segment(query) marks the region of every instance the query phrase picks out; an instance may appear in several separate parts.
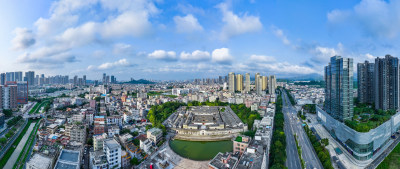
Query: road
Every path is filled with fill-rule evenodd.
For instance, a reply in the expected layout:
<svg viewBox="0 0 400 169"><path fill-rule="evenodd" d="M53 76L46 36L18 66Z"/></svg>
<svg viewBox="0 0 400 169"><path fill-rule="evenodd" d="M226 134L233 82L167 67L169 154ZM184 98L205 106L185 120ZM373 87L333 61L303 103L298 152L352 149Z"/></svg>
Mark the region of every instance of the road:
<svg viewBox="0 0 400 169"><path fill-rule="evenodd" d="M294 135L288 114L286 113L288 108L286 104L284 104L284 99L283 101L283 105L282 110L284 114L284 132L286 136L286 152L287 156L286 165L289 169L301 169L301 164L297 149L296 143L294 137ZM282 99L284 98L282 93Z"/></svg>
<svg viewBox="0 0 400 169"><path fill-rule="evenodd" d="M13 168L14 164L15 164L18 157L23 149L23 148L33 129L36 123L31 123L28 129L23 137L20 141L18 145L11 156L8 160L4 168Z"/></svg>
<svg viewBox="0 0 400 169"><path fill-rule="evenodd" d="M82 161L83 169L88 169L89 167L89 162L90 150L94 150L93 149L91 146L85 145L85 148L83 152L84 153L82 157Z"/></svg>
<svg viewBox="0 0 400 169"><path fill-rule="evenodd" d="M400 141L400 135L398 134L396 134L396 140L394 140L394 142L380 155L370 164L365 168L368 169L373 169L379 166L379 165L391 152L398 144Z"/></svg>
<svg viewBox="0 0 400 169"><path fill-rule="evenodd" d="M292 135L295 134L297 135L297 139L302 151L302 159L303 159L305 163L305 167L308 169L313 169L315 168L319 169L323 169L323 167L315 151L304 130L300 121L297 117L297 112L290 102L289 98L286 93L287 92L282 92L283 106L283 111L285 115L285 126L290 126L291 132L290 132ZM297 153L297 147L295 147L296 149L296 155ZM294 144L296 144L295 141Z"/></svg>

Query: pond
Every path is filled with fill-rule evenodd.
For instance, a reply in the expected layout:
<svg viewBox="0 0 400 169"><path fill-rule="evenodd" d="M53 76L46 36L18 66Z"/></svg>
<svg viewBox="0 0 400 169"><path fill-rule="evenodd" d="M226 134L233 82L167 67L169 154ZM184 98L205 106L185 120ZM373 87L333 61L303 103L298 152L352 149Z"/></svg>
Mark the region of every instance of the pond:
<svg viewBox="0 0 400 169"><path fill-rule="evenodd" d="M215 155L219 152L229 152L233 151L233 142L229 140L223 141L213 141L205 142L193 141L175 140L171 140L170 142L170 146L173 151L179 155L185 158L191 159L192 160L196 160L200 161L209 160L215 157Z"/></svg>

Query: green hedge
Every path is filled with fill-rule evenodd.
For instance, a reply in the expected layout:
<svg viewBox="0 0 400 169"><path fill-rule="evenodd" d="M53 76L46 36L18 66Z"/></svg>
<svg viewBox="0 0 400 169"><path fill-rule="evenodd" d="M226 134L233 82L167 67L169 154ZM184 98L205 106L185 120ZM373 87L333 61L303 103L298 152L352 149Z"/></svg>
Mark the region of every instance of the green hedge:
<svg viewBox="0 0 400 169"><path fill-rule="evenodd" d="M32 147L33 141L33 140L32 141L29 145L27 144L28 142L26 142L22 150L17 159L16 163L14 165L13 169L14 169L18 166L17 165L25 151L28 151L24 156L23 161L25 161L29 152L29 149ZM38 122L37 122L34 127L30 134L30 135L27 140L28 141L33 137L35 137L36 133L37 133L38 127L40 123ZM23 165L21 165L20 168L23 168ZM28 150L26 150L27 146L28 146Z"/></svg>

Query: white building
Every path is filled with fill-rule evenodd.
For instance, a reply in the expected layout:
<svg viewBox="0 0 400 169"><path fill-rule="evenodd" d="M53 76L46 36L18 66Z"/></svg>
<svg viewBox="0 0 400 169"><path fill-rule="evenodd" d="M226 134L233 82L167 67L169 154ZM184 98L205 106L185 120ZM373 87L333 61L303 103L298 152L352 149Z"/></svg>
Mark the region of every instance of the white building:
<svg viewBox="0 0 400 169"><path fill-rule="evenodd" d="M121 147L119 143L114 139L106 139L108 140L104 140L103 149L106 156L109 167L110 168L115 168L113 167L120 168L121 168Z"/></svg>

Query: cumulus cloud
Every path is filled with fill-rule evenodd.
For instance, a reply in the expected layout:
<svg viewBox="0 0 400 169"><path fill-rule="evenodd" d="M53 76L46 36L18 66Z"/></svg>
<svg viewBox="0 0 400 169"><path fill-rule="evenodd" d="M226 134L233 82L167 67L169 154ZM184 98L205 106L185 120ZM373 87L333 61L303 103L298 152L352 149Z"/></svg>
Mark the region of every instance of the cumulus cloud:
<svg viewBox="0 0 400 169"><path fill-rule="evenodd" d="M289 45L292 43L286 38L288 37L284 34L283 30L280 29L274 26L273 25L272 30L275 36L279 38L285 45Z"/></svg>
<svg viewBox="0 0 400 169"><path fill-rule="evenodd" d="M210 58L210 53L206 51L205 51L196 50L191 53L181 52L180 57L182 60L195 61L203 61L210 60L211 56Z"/></svg>
<svg viewBox="0 0 400 169"><path fill-rule="evenodd" d="M114 45L113 49L113 53L116 55L132 55L133 53L133 47L129 44L122 43L118 43Z"/></svg>
<svg viewBox="0 0 400 169"><path fill-rule="evenodd" d="M183 17L181 16L176 16L174 17L174 21L176 25L176 31L179 33L190 33L198 31L202 31L203 29L203 28L199 23L197 19L191 14L189 14Z"/></svg>
<svg viewBox="0 0 400 169"><path fill-rule="evenodd" d="M251 55L250 57L250 61L255 62L273 62L277 60L272 56L258 55L257 55Z"/></svg>
<svg viewBox="0 0 400 169"><path fill-rule="evenodd" d="M228 39L231 37L246 33L260 31L262 28L262 24L260 21L259 17L245 14L241 16L239 16L235 14L228 8L228 4L224 3L222 3L217 6L221 11L223 15L222 21L224 22L224 26L223 26L221 34L221 38L224 40Z"/></svg>
<svg viewBox="0 0 400 169"><path fill-rule="evenodd" d="M325 47L321 46L317 46L309 51L310 53L314 55L315 56L311 58L311 61L318 64L323 63L327 63L329 62L329 58L336 55L341 55L343 51L343 45L340 43L338 43L336 48Z"/></svg>
<svg viewBox="0 0 400 169"><path fill-rule="evenodd" d="M102 64L97 67L97 69L102 70L110 69L118 67L130 67L134 65L132 64L126 59L121 59L115 62L107 62ZM92 68L93 70L93 66L89 66L88 69Z"/></svg>
<svg viewBox="0 0 400 169"><path fill-rule="evenodd" d="M13 48L18 50L19 49L25 49L35 44L36 41L34 35L31 30L30 30L26 28L17 28L13 30L15 34L16 35L12 41L13 47Z"/></svg>
<svg viewBox="0 0 400 169"><path fill-rule="evenodd" d="M391 0L387 1L381 0L362 0L361 2L354 6L354 8L350 10L340 10L336 9L328 13L327 16L329 22L334 25L347 25L343 28L348 30L347 23L361 30L367 36L377 37L382 38L392 38L397 37L400 32L398 28L400 25L400 1L396 0Z"/></svg>
<svg viewBox="0 0 400 169"><path fill-rule="evenodd" d="M176 53L177 52L171 51L160 50L156 50L152 52L153 53L148 54L148 58L160 60L167 61L175 61L177 60Z"/></svg>
<svg viewBox="0 0 400 169"><path fill-rule="evenodd" d="M233 56L231 56L230 51L228 48L222 48L218 49L215 49L212 53L212 61L217 63L226 64L230 64L233 60Z"/></svg>

